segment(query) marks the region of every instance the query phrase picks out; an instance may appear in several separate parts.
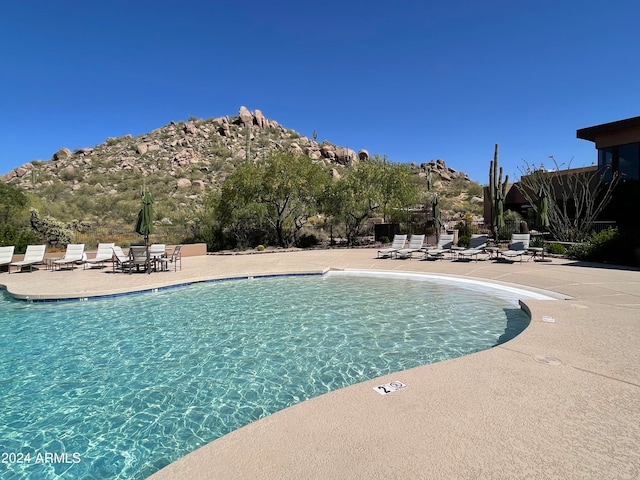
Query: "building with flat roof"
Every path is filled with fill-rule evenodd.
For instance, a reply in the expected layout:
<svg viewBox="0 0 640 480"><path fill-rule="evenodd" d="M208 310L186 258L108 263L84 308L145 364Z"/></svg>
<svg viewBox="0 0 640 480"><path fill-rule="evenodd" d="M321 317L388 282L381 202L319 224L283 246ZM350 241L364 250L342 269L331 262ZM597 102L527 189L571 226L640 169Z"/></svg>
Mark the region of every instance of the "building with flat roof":
<svg viewBox="0 0 640 480"><path fill-rule="evenodd" d="M577 138L594 142L597 151L598 167L604 174L603 181L610 181L614 174L619 175L619 182L614 191L612 200L603 214L613 219L620 228L638 230L640 222L640 116L584 128L577 130Z"/></svg>
<svg viewBox="0 0 640 480"><path fill-rule="evenodd" d="M620 178L613 193L611 202L601 213L598 220L607 225L614 224L624 230L637 230L640 226L640 116L576 130L578 138L594 142L597 152L597 165L557 171L549 171L548 175L560 177L584 173L601 172L600 181L606 182L610 181L616 173ZM504 208L519 213L530 222L534 213L516 184L508 185ZM491 224L491 210L489 202L485 201L485 224ZM562 201L560 189L556 188L554 181L554 201Z"/></svg>

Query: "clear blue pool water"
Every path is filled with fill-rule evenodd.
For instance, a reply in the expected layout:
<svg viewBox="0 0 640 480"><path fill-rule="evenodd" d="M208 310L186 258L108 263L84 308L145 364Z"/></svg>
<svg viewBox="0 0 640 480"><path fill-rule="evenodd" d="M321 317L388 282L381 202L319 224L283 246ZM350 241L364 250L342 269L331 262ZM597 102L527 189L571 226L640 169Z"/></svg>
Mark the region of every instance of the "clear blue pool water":
<svg viewBox="0 0 640 480"><path fill-rule="evenodd" d="M237 428L306 399L377 376L486 349L514 337L525 328L529 320L520 310L514 293L428 281L331 275L327 276L272 278L197 284L185 288L87 302L29 303L12 300L4 291L0 295L0 414L1 478L142 479L197 448Z"/></svg>

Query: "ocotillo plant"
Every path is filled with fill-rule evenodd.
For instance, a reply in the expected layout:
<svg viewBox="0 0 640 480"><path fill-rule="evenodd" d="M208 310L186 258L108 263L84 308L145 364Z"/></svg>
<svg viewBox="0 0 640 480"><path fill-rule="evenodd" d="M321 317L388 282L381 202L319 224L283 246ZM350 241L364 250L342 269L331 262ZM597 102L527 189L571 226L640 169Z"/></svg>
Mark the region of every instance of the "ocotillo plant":
<svg viewBox="0 0 640 480"><path fill-rule="evenodd" d="M490 162L489 183L489 197L491 208L491 223L493 228L497 227L498 213L498 200L500 197L503 201L506 197L506 188L508 181L508 175L505 176L504 183L502 180L503 170L502 166L498 168L498 144L495 144L494 159Z"/></svg>

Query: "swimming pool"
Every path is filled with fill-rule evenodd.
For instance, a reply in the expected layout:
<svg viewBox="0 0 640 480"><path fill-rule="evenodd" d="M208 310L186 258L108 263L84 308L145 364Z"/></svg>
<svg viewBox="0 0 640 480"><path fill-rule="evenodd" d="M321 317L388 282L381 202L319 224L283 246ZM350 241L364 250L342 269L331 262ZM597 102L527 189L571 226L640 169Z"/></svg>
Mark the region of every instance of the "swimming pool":
<svg viewBox="0 0 640 480"><path fill-rule="evenodd" d="M289 277L196 284L187 288L87 302L29 303L11 300L4 291L0 299L0 410L2 417L0 440L6 456L0 466L2 479L35 478L144 478L185 454L237 428L303 400L377 376L486 349L516 336L529 323L516 302L525 292L413 275L372 277L369 272L338 272L323 276Z"/></svg>

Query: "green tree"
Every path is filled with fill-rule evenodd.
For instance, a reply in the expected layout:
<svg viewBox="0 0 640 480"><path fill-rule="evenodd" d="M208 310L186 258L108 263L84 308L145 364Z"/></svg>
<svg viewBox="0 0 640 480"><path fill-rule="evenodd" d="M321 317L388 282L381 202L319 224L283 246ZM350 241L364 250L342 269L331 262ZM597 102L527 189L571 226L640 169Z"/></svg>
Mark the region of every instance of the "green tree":
<svg viewBox="0 0 640 480"><path fill-rule="evenodd" d="M2 182L0 182L0 219L4 224L9 223L12 219L21 214L26 208L28 204L28 199L24 192L13 185Z"/></svg>
<svg viewBox="0 0 640 480"><path fill-rule="evenodd" d="M215 210L215 216L222 228L230 233L241 246L247 246L252 239L256 241L271 236L276 244L282 247L287 247L293 244L297 237L301 228L306 224L309 218L317 213L320 196L329 177L318 164L314 164L308 157L279 151L261 160L246 163L240 166L225 179Z"/></svg>
<svg viewBox="0 0 640 480"><path fill-rule="evenodd" d="M208 199L209 208L204 208L211 211L211 216L215 225L211 229L220 231L226 239L230 239L230 246L237 246L244 248L256 241L262 242L261 233L264 229L262 225L263 209L257 201L261 181L259 171L255 164L248 162L237 167L225 180L222 185L219 193L211 194ZM227 242L222 240L220 247L226 246Z"/></svg>
<svg viewBox="0 0 640 480"><path fill-rule="evenodd" d="M549 230L554 236L556 240L568 242L582 242L588 238L594 223L600 214L610 202L614 191L620 179L617 174L613 174L610 180L604 181L608 172L604 168L592 169L571 169L570 163L564 170L553 157L554 169L548 172L543 165L538 166L526 164L521 170L522 175L516 187L537 214L540 207L539 195L544 192L548 199L548 210Z"/></svg>
<svg viewBox="0 0 640 480"><path fill-rule="evenodd" d="M17 187L0 181L0 246L15 246L17 253L22 253L26 249L26 245L38 242L38 237L30 230L29 217L29 199L25 193Z"/></svg>
<svg viewBox="0 0 640 480"><path fill-rule="evenodd" d="M349 245L355 245L363 234L366 227L366 221L370 218L377 216L394 219L400 215L402 208L417 203L419 189L407 165L390 163L377 157L373 157L370 161L361 162L357 167L349 171L343 178L329 186L326 192L324 200L324 208L325 212L344 225L346 238Z"/></svg>

